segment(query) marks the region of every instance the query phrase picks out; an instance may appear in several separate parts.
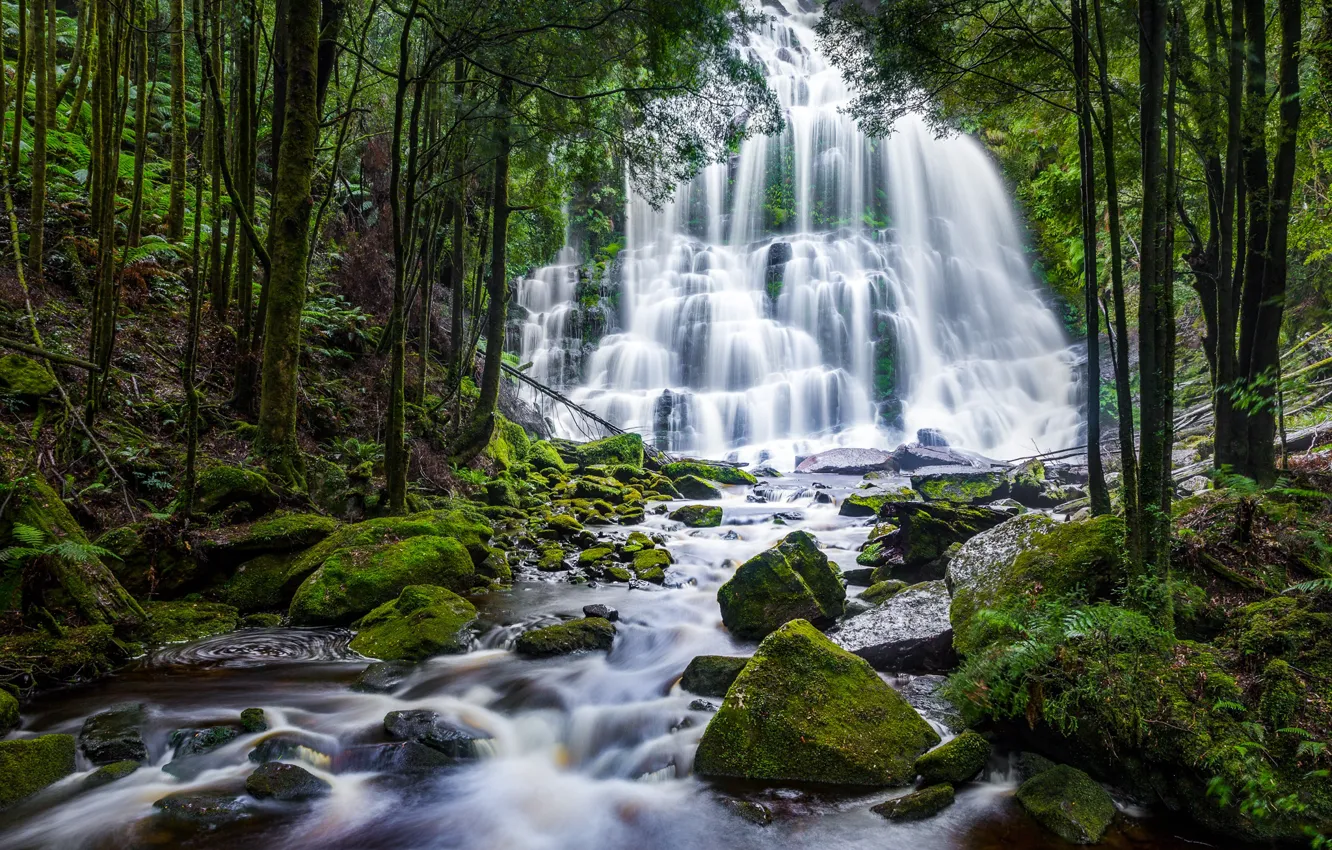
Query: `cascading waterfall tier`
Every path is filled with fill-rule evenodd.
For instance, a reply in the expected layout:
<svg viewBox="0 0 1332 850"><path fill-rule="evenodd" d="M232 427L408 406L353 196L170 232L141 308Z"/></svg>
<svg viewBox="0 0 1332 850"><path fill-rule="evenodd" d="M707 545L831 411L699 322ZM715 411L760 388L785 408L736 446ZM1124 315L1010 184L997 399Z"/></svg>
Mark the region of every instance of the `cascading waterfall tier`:
<svg viewBox="0 0 1332 850"><path fill-rule="evenodd" d="M982 147L966 135L938 138L918 117L902 120L888 139L866 137L844 111L851 96L841 76L817 51L814 13L776 14L741 48L764 65L785 110L788 125L779 136L750 138L729 162L710 166L658 210L630 190L622 247L612 267L617 298L599 307L611 332L592 343L578 295L578 258L571 250L518 286L518 304L525 310L520 349L535 378L565 389L577 402L668 450L793 466L796 457L833 445L892 446L920 428L938 428L956 445L996 457L1012 457L1074 445L1081 437L1076 358L1055 315L1037 288L1004 183ZM567 410L550 410L556 431L575 437L582 432Z"/></svg>

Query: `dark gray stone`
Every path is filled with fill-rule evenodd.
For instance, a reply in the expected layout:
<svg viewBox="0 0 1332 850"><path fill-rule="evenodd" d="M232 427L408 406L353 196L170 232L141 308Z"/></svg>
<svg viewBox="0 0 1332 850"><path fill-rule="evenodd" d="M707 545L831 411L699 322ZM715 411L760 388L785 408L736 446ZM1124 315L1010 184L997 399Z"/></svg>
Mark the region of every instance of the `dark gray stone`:
<svg viewBox="0 0 1332 850"><path fill-rule="evenodd" d="M796 472L814 474L837 474L860 475L875 471L895 471L897 467L893 460L893 455L888 452L876 449L836 448L807 457L796 468Z"/></svg>
<svg viewBox="0 0 1332 850"><path fill-rule="evenodd" d="M605 619L611 622L617 622L619 619L619 613L617 609L603 604L592 604L584 606L582 610L585 617L597 617Z"/></svg>
<svg viewBox="0 0 1332 850"><path fill-rule="evenodd" d="M148 751L141 729L146 721L146 706L141 703L124 703L90 717L85 721L78 737L79 747L93 765L104 765L121 761L147 761Z"/></svg>
<svg viewBox="0 0 1332 850"><path fill-rule="evenodd" d="M442 719L437 712L419 709L394 711L387 714L384 721L385 732L393 739L407 741L414 741L436 750L455 760L463 760L475 758L477 754L476 745L482 738L471 731Z"/></svg>
<svg viewBox="0 0 1332 850"><path fill-rule="evenodd" d="M957 660L952 647L952 627L949 621L949 594L942 580L913 585L872 609L845 620L832 638L838 645L862 657L878 670L914 672L940 672L952 669Z"/></svg>
<svg viewBox="0 0 1332 850"><path fill-rule="evenodd" d="M415 668L412 663L396 661L372 663L365 669L351 686L353 690L362 692L375 693L385 693L394 690L410 673Z"/></svg>
<svg viewBox="0 0 1332 850"><path fill-rule="evenodd" d="M326 796L333 790L329 783L297 765L275 762L271 762L258 767L246 780L246 791L257 799L273 799L281 801L299 801Z"/></svg>

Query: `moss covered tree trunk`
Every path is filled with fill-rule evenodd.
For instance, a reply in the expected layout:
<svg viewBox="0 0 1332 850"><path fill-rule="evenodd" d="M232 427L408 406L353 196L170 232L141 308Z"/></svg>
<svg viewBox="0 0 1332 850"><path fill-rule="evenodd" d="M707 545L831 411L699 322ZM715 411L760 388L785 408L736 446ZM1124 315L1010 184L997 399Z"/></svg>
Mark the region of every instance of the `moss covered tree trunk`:
<svg viewBox="0 0 1332 850"><path fill-rule="evenodd" d="M140 0L138 7L138 26L134 33L134 47L135 55L134 78L136 93L135 116L135 158L134 179L127 240L130 247L138 247L141 238L144 191L144 177L148 146L147 133L148 99L149 94L147 85L149 0Z"/></svg>
<svg viewBox="0 0 1332 850"><path fill-rule="evenodd" d="M34 139L31 163L31 192L28 253L27 262L30 278L39 284L43 277L44 229L47 195L47 174L50 80L48 65L55 58L48 55L49 42L47 36L48 15L45 6L52 0L39 0L32 13L31 46L35 83Z"/></svg>
<svg viewBox="0 0 1332 850"><path fill-rule="evenodd" d="M86 73L85 67L89 43L88 32L90 28L92 2L83 2L80 6L76 20L77 32L72 58L52 95L50 120L54 123L56 109L67 95L80 75Z"/></svg>
<svg viewBox="0 0 1332 850"><path fill-rule="evenodd" d="M257 107L257 84L255 40L257 36L256 10L254 0L247 0L238 16L239 24L235 45L237 115L234 146L235 152L235 183L240 208L238 215L251 215L249 224L253 225L257 159L256 115ZM254 277L254 250L249 239L242 239L238 245L235 277L236 305L239 316L235 378L235 407L244 412L252 411L254 403L255 352L252 344L254 329L253 291Z"/></svg>
<svg viewBox="0 0 1332 850"><path fill-rule="evenodd" d="M168 235L172 241L182 239L184 231L186 176L186 152L187 136L185 95L186 84L184 34L184 0L170 0L170 21L171 85L170 110L171 122L170 145L171 162L168 219Z"/></svg>
<svg viewBox="0 0 1332 850"><path fill-rule="evenodd" d="M230 306L231 296L230 280L223 272L223 222L224 212L221 200L221 164L226 154L225 135L225 107L219 107L205 96L200 108L212 111L211 131L205 140L208 150L208 171L210 183L209 208L212 214L209 242L208 277L210 288L210 310L215 321L224 322ZM221 25L220 6L218 2L208 2L207 30L211 38L212 66L222 75L223 63L223 30Z"/></svg>
<svg viewBox="0 0 1332 850"><path fill-rule="evenodd" d="M296 441L297 398L300 340L300 321L306 294L306 266L312 209L311 188L319 126L317 107L317 60L321 6L319 0L288 0L287 35L287 92L282 144L276 175L268 311L262 363L258 446L270 469L291 485L304 486L303 465Z"/></svg>
<svg viewBox="0 0 1332 850"><path fill-rule="evenodd" d="M29 74L28 61L28 12L26 0L17 0L17 56L15 78L14 119L10 149L9 176L11 183L17 179L21 158L21 143L25 94Z"/></svg>

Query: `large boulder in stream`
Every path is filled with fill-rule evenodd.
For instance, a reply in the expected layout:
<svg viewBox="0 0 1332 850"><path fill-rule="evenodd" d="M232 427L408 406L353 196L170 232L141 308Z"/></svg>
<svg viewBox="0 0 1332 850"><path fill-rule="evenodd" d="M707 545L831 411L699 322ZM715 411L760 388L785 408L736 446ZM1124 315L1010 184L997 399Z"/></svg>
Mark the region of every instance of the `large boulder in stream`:
<svg viewBox="0 0 1332 850"><path fill-rule="evenodd" d="M695 505L687 505L675 510L669 515L669 519L679 522L690 528L710 528L720 526L723 518L723 508L715 506Z"/></svg>
<svg viewBox="0 0 1332 850"><path fill-rule="evenodd" d="M471 642L470 626L476 619L478 613L472 604L446 588L427 585L412 585L403 589L397 598L374 609L356 624L357 634L350 644L352 650L366 656L388 661L419 661L434 655L466 652Z"/></svg>
<svg viewBox="0 0 1332 850"><path fill-rule="evenodd" d="M141 731L147 720L146 706L142 703L123 703L85 719L78 737L79 748L93 765L103 765L126 760L142 762L148 759L148 750Z"/></svg>
<svg viewBox="0 0 1332 850"><path fill-rule="evenodd" d="M939 747L921 756L915 763L915 769L924 784L947 783L955 785L970 781L984 769L992 750L991 744L977 732L967 730Z"/></svg>
<svg viewBox="0 0 1332 850"><path fill-rule="evenodd" d="M836 448L809 456L798 464L795 471L799 473L862 475L872 472L893 471L897 469L891 453L877 449L859 448Z"/></svg>
<svg viewBox="0 0 1332 850"><path fill-rule="evenodd" d="M874 555L865 565L878 567L874 580L896 578L912 582L943 579L944 575L944 556L954 544L963 543L981 532L996 526L1010 518L1006 512L986 507L934 503L907 502L885 504L880 513L881 518L897 526L896 530L867 543L864 555Z"/></svg>
<svg viewBox="0 0 1332 850"><path fill-rule="evenodd" d="M0 741L0 809L29 796L72 773L75 768L75 738L66 734L51 734L38 737Z"/></svg>
<svg viewBox="0 0 1332 850"><path fill-rule="evenodd" d="M1109 794L1086 773L1068 766L1057 766L1036 775L1022 784L1016 794L1018 801L1041 824L1068 842L1075 844L1094 844L1099 842L1109 827L1115 815L1115 806Z"/></svg>
<svg viewBox="0 0 1332 850"><path fill-rule="evenodd" d="M1009 494L1009 478L1002 472L994 471L969 470L912 475L910 485L928 501L939 501L961 504L981 503L1004 498Z"/></svg>
<svg viewBox="0 0 1332 850"><path fill-rule="evenodd" d="M695 656L686 668L680 682L681 687L688 692L703 696L723 697L749 661L747 657L712 655Z"/></svg>
<svg viewBox="0 0 1332 850"><path fill-rule="evenodd" d="M802 619L821 625L829 625L844 613L846 592L837 569L818 548L817 541L806 532L798 531L790 534L777 544L753 557L739 568L731 579L719 588L717 596L724 624L731 633L742 639L759 640L791 620Z"/></svg>
<svg viewBox="0 0 1332 850"><path fill-rule="evenodd" d="M549 657L585 651L607 651L611 649L616 631L615 625L608 620L596 617L587 617L565 623L531 630L519 635L514 644L516 654L536 658Z"/></svg>
<svg viewBox="0 0 1332 850"><path fill-rule="evenodd" d="M952 669L956 661L953 649L953 630L949 618L949 595L943 581L932 581L915 585L900 591L872 609L845 620L831 638L840 646L867 660L875 669L896 672L944 672Z"/></svg>
<svg viewBox="0 0 1332 850"><path fill-rule="evenodd" d="M301 584L291 602L289 613L292 624L299 626L348 624L395 598L409 585L431 585L465 591L474 585L476 577L474 564L465 546L453 537L425 535L395 542L345 548L335 552Z"/></svg>
<svg viewBox="0 0 1332 850"><path fill-rule="evenodd" d="M666 464L662 468L662 473L675 482L686 476L692 476L705 480L730 485L753 485L758 483L755 476L740 468L726 464L719 464L696 460L682 460Z"/></svg>
<svg viewBox="0 0 1332 850"><path fill-rule="evenodd" d="M257 799L272 799L286 802L307 800L329 795L333 789L329 783L297 765L278 762L270 762L260 766L247 778L245 786L247 792Z"/></svg>
<svg viewBox="0 0 1332 850"><path fill-rule="evenodd" d="M795 781L866 786L893 786L909 784L915 777L914 760L940 740L928 723L862 659L836 646L808 622L796 619L769 635L732 685L723 704L706 729L697 750L694 767L699 775L775 781Z"/></svg>

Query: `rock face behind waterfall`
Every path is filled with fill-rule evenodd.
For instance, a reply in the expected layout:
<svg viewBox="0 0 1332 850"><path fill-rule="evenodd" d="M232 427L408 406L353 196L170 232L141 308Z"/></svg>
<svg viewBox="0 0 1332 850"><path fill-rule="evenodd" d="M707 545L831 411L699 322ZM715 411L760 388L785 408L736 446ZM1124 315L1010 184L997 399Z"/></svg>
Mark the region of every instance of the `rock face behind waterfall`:
<svg viewBox="0 0 1332 850"><path fill-rule="evenodd" d="M790 534L779 543L752 558L740 567L732 578L717 591L724 625L738 638L755 640L761 639L790 620L803 619L819 625L829 625L844 613L845 591L837 570L819 549L816 540L807 533L798 531Z"/></svg>
<svg viewBox="0 0 1332 850"><path fill-rule="evenodd" d="M707 776L871 786L905 785L915 778L914 760L940 740L936 733L897 692L882 681L864 660L836 646L806 621L798 620L786 624L767 637L731 687L722 706L706 728L695 757L695 772Z"/></svg>

